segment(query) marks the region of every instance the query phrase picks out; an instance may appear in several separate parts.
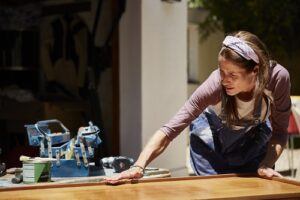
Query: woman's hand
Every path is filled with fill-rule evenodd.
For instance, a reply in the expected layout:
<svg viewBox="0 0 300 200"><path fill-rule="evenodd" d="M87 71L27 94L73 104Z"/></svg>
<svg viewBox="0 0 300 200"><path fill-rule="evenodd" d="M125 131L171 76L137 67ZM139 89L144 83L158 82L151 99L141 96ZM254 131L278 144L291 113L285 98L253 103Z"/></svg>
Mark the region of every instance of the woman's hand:
<svg viewBox="0 0 300 200"><path fill-rule="evenodd" d="M262 166L259 168L258 168L257 172L259 176L269 178L271 178L275 176L278 177L284 177L279 173L277 172L273 169L268 167Z"/></svg>
<svg viewBox="0 0 300 200"><path fill-rule="evenodd" d="M118 184L124 183L126 180L131 179L139 179L143 177L143 173L144 169L142 167L136 166L132 166L131 168L127 170L122 172L119 174L112 177L110 177L104 178L104 182L107 184L117 185Z"/></svg>

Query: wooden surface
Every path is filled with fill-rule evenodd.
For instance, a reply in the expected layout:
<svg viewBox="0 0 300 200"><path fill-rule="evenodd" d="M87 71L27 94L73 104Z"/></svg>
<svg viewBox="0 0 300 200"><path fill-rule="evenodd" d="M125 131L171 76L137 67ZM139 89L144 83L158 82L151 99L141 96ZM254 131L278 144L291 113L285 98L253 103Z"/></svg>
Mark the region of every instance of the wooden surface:
<svg viewBox="0 0 300 200"><path fill-rule="evenodd" d="M51 182L45 184L48 185L52 184L56 185L58 184L81 183L98 183L102 181L103 181L104 177L108 177L117 175L119 173L115 173L113 169L109 169L105 168L104 171L105 175L98 176L82 177L51 177ZM171 177L170 171L167 169L163 168L147 167L144 172L144 176L143 179L163 178L170 177ZM16 176L13 174L7 174L1 177L0 178L0 192L2 188L17 187L23 187L27 185L28 186L32 187L44 185L45 183L36 183L35 185L31 184L30 185L22 183L16 184L12 184L11 179Z"/></svg>
<svg viewBox="0 0 300 200"><path fill-rule="evenodd" d="M235 175L221 175L217 176L197 177L172 178L145 180L141 180L137 183L133 184L124 184L116 186L111 186L100 183L48 185L34 186L29 186L21 188L16 188L0 189L0 199L131 199L141 199L145 200L150 199L217 199L273 199L300 199L300 183L298 182L278 178L271 180L254 177L242 177Z"/></svg>

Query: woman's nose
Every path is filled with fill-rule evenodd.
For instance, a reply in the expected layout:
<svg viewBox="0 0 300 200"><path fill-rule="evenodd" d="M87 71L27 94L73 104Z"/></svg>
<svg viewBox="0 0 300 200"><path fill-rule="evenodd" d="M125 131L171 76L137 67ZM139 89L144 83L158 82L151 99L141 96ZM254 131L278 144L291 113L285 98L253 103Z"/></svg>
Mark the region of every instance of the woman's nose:
<svg viewBox="0 0 300 200"><path fill-rule="evenodd" d="M221 81L223 83L221 84L226 84L230 83L230 78L228 76L224 76Z"/></svg>

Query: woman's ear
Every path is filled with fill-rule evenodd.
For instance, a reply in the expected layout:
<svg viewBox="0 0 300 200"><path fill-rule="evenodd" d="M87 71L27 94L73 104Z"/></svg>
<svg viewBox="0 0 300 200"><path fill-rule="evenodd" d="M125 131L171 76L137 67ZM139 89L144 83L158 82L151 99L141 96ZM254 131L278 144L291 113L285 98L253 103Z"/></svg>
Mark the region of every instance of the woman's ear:
<svg viewBox="0 0 300 200"><path fill-rule="evenodd" d="M259 67L260 66L256 65L253 70L254 74L257 75L259 71Z"/></svg>

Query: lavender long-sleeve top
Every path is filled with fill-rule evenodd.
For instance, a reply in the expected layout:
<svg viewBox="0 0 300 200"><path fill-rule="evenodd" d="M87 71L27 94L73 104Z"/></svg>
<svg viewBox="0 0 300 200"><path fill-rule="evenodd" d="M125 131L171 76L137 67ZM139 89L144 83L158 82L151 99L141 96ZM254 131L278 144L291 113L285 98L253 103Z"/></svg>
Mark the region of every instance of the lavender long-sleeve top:
<svg viewBox="0 0 300 200"><path fill-rule="evenodd" d="M221 101L221 91L222 93L221 79L219 69L213 71L209 77L202 83L185 103L177 113L168 123L163 126L160 130L164 132L171 141L181 132L210 105L215 105ZM290 110L291 106L290 93L290 79L288 71L283 67L277 63L276 67L270 68L270 74L269 81L266 88L265 93L272 99L271 104L271 112L270 119L273 132L273 135L282 136L286 138L289 119Z"/></svg>

